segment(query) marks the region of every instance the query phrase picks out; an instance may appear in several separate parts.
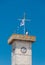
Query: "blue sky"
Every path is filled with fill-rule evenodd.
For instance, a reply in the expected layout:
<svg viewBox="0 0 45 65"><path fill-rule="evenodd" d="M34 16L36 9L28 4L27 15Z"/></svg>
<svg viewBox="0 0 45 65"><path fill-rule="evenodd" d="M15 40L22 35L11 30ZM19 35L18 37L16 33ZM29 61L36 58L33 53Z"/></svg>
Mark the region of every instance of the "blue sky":
<svg viewBox="0 0 45 65"><path fill-rule="evenodd" d="M30 35L36 36L36 42L32 44L32 65L45 65L45 0L0 0L0 65L11 65L11 48L12 48L9 44L8 46L8 42L7 42L9 37L14 33L23 34L23 28L18 27L20 28L17 30L17 26L21 25L20 24L20 22L16 19L21 18L22 18L25 11L26 13L26 18L30 18L31 20L31 22L26 22L26 28L29 32L29 36Z"/></svg>

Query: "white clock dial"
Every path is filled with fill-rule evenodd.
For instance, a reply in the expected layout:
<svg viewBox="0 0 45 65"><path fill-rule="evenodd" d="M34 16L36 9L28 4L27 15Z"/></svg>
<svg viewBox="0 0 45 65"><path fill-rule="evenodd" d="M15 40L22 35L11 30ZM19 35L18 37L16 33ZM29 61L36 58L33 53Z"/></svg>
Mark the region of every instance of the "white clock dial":
<svg viewBox="0 0 45 65"><path fill-rule="evenodd" d="M27 49L24 47L22 47L21 50L22 53L26 53Z"/></svg>

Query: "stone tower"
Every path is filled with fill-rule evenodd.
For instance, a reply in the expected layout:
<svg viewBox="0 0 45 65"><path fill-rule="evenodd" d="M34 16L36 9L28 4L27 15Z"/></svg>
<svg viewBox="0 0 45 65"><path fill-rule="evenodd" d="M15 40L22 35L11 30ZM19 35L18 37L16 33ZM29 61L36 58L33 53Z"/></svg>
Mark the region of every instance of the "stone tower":
<svg viewBox="0 0 45 65"><path fill-rule="evenodd" d="M22 35L17 34L13 34L9 39L8 42L11 46L12 45L11 60L13 61L11 61L12 63L10 64L15 65L32 65L32 44L35 40L35 36Z"/></svg>

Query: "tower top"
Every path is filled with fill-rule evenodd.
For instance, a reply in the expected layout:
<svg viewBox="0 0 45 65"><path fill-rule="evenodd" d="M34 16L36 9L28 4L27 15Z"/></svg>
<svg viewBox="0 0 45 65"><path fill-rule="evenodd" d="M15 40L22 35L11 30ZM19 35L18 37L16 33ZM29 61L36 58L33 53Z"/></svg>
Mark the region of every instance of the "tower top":
<svg viewBox="0 0 45 65"><path fill-rule="evenodd" d="M18 34L14 34L8 39L8 43L11 44L13 44L11 43L17 40L22 41L34 42L36 40L35 36L31 36Z"/></svg>

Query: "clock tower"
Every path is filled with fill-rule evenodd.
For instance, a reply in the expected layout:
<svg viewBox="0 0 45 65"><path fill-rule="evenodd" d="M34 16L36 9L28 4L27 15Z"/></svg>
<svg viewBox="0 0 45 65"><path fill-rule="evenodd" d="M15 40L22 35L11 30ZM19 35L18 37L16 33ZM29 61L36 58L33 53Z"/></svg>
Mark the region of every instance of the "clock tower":
<svg viewBox="0 0 45 65"><path fill-rule="evenodd" d="M11 64L14 65L32 65L32 43L35 42L35 36L22 35L18 34L13 34L8 40L8 42L11 46L12 45L11 60Z"/></svg>

